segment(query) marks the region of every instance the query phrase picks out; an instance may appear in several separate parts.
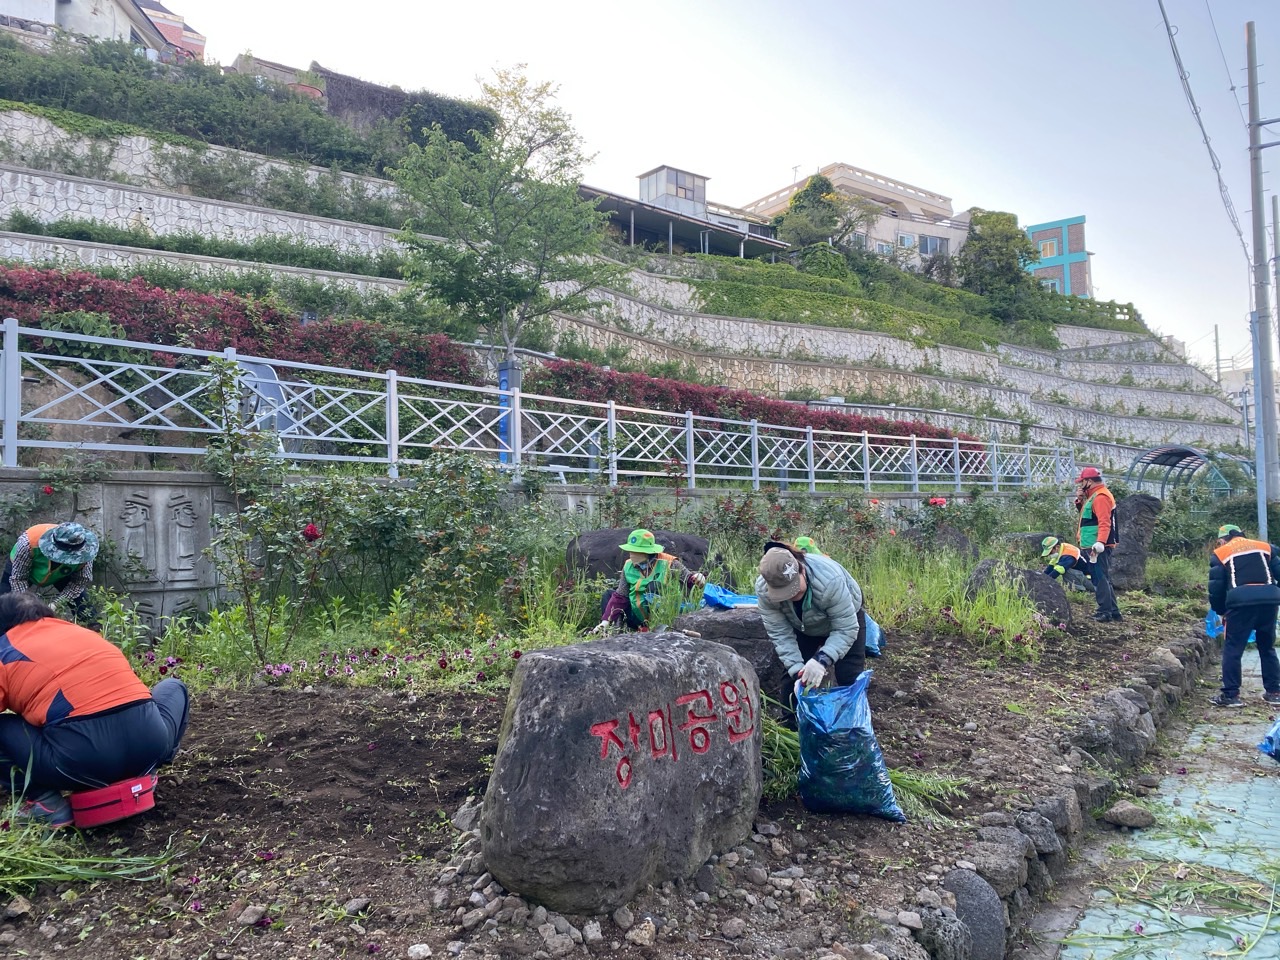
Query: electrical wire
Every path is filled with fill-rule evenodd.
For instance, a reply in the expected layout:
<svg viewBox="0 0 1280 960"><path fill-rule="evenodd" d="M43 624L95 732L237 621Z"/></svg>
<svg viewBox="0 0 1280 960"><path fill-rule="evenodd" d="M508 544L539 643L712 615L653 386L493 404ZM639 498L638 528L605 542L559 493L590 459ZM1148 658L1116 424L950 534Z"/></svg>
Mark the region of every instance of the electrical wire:
<svg viewBox="0 0 1280 960"><path fill-rule="evenodd" d="M1196 102L1190 83L1188 74L1183 64L1175 39L1175 30L1169 21L1163 0L1157 0L1168 37L1172 54L1184 93L1209 155L1225 210L1241 244L1246 262L1252 270L1252 260L1227 186L1223 178L1220 160L1211 146L1211 140L1205 128L1200 109Z"/></svg>
<svg viewBox="0 0 1280 960"><path fill-rule="evenodd" d="M1228 79L1229 89L1236 104L1241 121L1247 131L1248 125L1243 106L1239 98L1233 76L1223 49L1211 8L1209 0L1204 0L1213 33Z"/></svg>

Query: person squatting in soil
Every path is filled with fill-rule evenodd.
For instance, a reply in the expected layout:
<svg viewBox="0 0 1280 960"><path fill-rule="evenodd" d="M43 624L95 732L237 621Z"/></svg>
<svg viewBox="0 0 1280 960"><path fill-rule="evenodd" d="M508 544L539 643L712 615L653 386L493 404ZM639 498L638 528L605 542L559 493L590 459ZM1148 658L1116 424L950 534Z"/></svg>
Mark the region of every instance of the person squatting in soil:
<svg viewBox="0 0 1280 960"><path fill-rule="evenodd" d="M1274 546L1264 541L1246 539L1237 525L1225 524L1218 529L1218 546L1211 555L1208 584L1211 609L1222 617L1224 622L1224 638L1221 691L1209 702L1218 707L1238 708L1244 706L1240 698L1242 656L1251 632L1255 636L1264 687L1263 699L1270 704L1280 704L1280 662L1275 651L1276 621L1280 606L1280 559Z"/></svg>
<svg viewBox="0 0 1280 960"><path fill-rule="evenodd" d="M97 614L87 595L93 580L93 562L99 547L97 536L78 523L45 523L31 526L20 535L12 548L0 582L0 594L37 591L42 588L58 588L58 593L48 605L55 611L65 612L78 621L91 622Z"/></svg>
<svg viewBox="0 0 1280 960"><path fill-rule="evenodd" d="M781 690L780 703L794 705L794 686L817 687L833 677L835 686L850 686L864 670L866 658L866 618L861 587L841 564L828 556L807 553L787 544L770 541L760 562L756 583L757 605L765 628L788 675Z"/></svg>
<svg viewBox="0 0 1280 960"><path fill-rule="evenodd" d="M1114 589L1110 577L1111 552L1118 541L1118 533L1115 521L1115 497L1105 485L1097 467L1084 467L1077 479L1078 493L1074 503L1079 512L1078 543L1087 567L1088 575L1094 586L1097 608L1094 619L1100 622L1122 621L1123 617L1116 601Z"/></svg>
<svg viewBox="0 0 1280 960"><path fill-rule="evenodd" d="M687 570L674 555L664 553L662 545L656 543L654 534L646 529L635 529L619 547L627 556L617 587L605 593L602 603L601 621L592 632L602 633L614 626L625 626L634 631L647 631L652 604L658 592L670 576L679 577L682 587L687 590L706 584L705 576L698 572Z"/></svg>
<svg viewBox="0 0 1280 960"><path fill-rule="evenodd" d="M72 822L71 806L61 792L103 787L128 778L144 775L173 760L186 729L189 712L188 692L182 681L168 676L150 689L136 676L123 652L96 632L55 617L51 608L31 592L0 595L0 711L12 711L0 714L0 786L27 795L21 814L56 828Z"/></svg>
<svg viewBox="0 0 1280 960"><path fill-rule="evenodd" d="M1081 591L1094 592L1094 586L1085 573L1086 566L1079 548L1056 537L1048 536L1041 541L1042 557L1047 563L1044 574L1052 579L1063 578L1064 584Z"/></svg>

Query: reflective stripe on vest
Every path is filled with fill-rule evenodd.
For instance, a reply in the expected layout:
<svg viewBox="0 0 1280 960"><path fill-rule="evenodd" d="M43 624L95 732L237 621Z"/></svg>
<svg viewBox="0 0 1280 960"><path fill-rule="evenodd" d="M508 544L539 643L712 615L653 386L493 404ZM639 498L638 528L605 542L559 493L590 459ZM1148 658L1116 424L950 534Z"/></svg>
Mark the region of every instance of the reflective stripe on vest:
<svg viewBox="0 0 1280 960"><path fill-rule="evenodd" d="M1248 586L1274 583L1270 569L1271 546L1265 542L1236 537L1214 550L1214 555L1228 570L1230 587L1234 589L1238 586L1235 564L1238 559L1244 556L1256 555L1261 556L1266 579L1260 584L1244 584Z"/></svg>

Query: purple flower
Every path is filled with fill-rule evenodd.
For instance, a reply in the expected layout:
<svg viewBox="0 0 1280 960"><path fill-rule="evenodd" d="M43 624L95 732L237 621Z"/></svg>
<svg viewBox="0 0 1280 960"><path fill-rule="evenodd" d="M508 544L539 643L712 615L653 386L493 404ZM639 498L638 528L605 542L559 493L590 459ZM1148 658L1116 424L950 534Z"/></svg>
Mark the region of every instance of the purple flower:
<svg viewBox="0 0 1280 960"><path fill-rule="evenodd" d="M189 904L189 910L194 913L199 913L203 911L203 906L200 900L196 899Z"/></svg>
<svg viewBox="0 0 1280 960"><path fill-rule="evenodd" d="M1134 933L1139 935L1143 934L1145 928L1142 922L1139 921L1134 924L1132 929Z"/></svg>

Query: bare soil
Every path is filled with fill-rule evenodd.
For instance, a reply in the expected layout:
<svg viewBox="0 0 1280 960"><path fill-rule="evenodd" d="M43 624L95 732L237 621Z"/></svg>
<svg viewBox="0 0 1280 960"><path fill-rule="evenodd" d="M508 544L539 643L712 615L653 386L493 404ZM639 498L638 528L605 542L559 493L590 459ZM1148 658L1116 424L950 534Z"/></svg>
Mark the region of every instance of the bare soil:
<svg viewBox="0 0 1280 960"><path fill-rule="evenodd" d="M364 956L407 957L410 945L427 944L439 958L450 942L465 941L475 956L516 957L544 949L536 930L512 924L492 934L463 933L452 910L433 908L430 897L459 836L448 820L468 796L484 793L506 697L463 693L414 696L371 689L260 687L207 693L194 704L190 731L176 764L162 773L154 812L84 834L91 849L175 854L167 876L151 881L40 888L32 894L30 911L0 924L0 954L31 957L154 958ZM819 914L838 940L858 943L876 909L899 910L915 889L930 885L964 853L977 814L1019 806L1028 796L1071 779L1063 770L1065 730L1093 696L1119 684L1151 649L1196 631L1195 622L1151 622L1133 614L1122 624L1096 625L1079 606L1078 630L1050 638L1038 664L987 662L971 645L947 636L893 637L885 657L876 661L871 696L875 725L889 765L963 775L969 791L948 810L954 826L808 814L797 801L763 806L760 822L780 825L782 844L758 843L758 855L771 871L796 863L829 865ZM609 918L599 918L605 938L591 950L615 957L677 958L775 952L804 939L779 918L730 895L688 913L692 884L683 884L633 904L638 917L664 906L687 921L661 933L655 946L634 947ZM749 935L737 941L719 934L724 920L737 914L751 922ZM241 924L246 907L266 907L258 925Z"/></svg>

